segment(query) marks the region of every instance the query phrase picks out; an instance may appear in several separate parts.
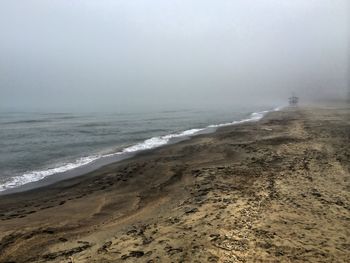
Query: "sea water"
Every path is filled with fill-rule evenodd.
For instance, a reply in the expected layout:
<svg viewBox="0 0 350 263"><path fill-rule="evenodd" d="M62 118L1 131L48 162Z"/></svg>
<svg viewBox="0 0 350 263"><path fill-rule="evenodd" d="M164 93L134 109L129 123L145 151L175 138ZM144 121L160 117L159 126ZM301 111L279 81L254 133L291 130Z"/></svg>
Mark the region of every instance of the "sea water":
<svg viewBox="0 0 350 263"><path fill-rule="evenodd" d="M0 191L16 188L29 183L38 182L49 177L59 180L64 173L68 173L84 167L97 168L96 163L105 164L116 160L121 157L144 150L148 150L168 144L174 139L188 138L209 129L250 121L256 121L263 117L268 111L275 108L271 107L242 108L232 108L212 110L186 109L161 111L125 112L96 113L44 112L0 112ZM85 172L90 170L85 168Z"/></svg>

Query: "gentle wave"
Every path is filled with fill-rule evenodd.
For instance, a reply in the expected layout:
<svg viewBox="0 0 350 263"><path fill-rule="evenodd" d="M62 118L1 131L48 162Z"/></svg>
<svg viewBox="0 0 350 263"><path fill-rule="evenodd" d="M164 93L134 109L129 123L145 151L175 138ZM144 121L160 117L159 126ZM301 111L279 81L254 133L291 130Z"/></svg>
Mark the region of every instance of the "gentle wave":
<svg viewBox="0 0 350 263"><path fill-rule="evenodd" d="M0 192L3 191L14 188L18 187L25 184L38 181L55 174L63 173L88 164L102 157L103 156L99 156L95 155L97 156L92 156L84 157L79 159L74 162L65 164L59 167L54 168L50 168L46 170L34 171L29 172L24 174L20 176L16 176L12 177L9 181L2 184L0 184Z"/></svg>
<svg viewBox="0 0 350 263"><path fill-rule="evenodd" d="M71 163L68 163L61 166L55 168L51 168L44 170L32 171L19 176L12 177L10 180L0 185L0 192L3 191L21 186L25 184L35 182L43 179L49 176L66 172L92 163L98 159L116 156L124 154L132 153L141 151L154 149L163 146L167 144L173 139L192 136L197 134L202 131L209 128L216 128L234 125L247 122L251 122L258 121L264 117L267 113L271 111L263 111L261 112L256 112L251 114L249 118L238 121L214 125L210 125L204 128L191 129L178 133L170 134L162 136L153 137L142 142L125 148L121 151L114 153L102 155L95 155L81 158ZM272 111L278 111L282 108L276 108Z"/></svg>
<svg viewBox="0 0 350 263"><path fill-rule="evenodd" d="M179 138L193 135L199 132L200 131L204 130L204 128L200 129L195 129L187 130L183 132L175 134L171 134L163 136L155 137L148 139L141 143L125 148L121 153L130 153L143 150L147 150L156 148L167 144L171 139L175 138ZM121 154L120 153L116 153L119 154Z"/></svg>
<svg viewBox="0 0 350 263"><path fill-rule="evenodd" d="M235 121L227 123L220 124L214 125L210 125L207 127L212 128L216 128L228 126L239 124L247 122L257 121L264 117L264 115L271 111L261 111L263 112L252 113L250 117L251 118L244 119L239 121Z"/></svg>
<svg viewBox="0 0 350 263"><path fill-rule="evenodd" d="M20 120L18 121L4 122L2 124L10 125L8 124L31 124L42 123L51 122L51 120L43 119L41 120Z"/></svg>

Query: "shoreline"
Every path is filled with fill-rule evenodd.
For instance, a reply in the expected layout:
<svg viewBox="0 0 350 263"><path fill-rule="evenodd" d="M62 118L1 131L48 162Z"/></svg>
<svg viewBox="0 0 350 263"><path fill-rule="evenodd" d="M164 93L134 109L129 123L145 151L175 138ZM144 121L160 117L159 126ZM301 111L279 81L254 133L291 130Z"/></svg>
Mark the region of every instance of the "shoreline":
<svg viewBox="0 0 350 263"><path fill-rule="evenodd" d="M284 107L277 107L272 109L259 112L252 112L249 117L245 119L219 124L215 124L209 125L203 128L193 128L180 132L150 138L143 141L129 146L118 152L108 154L97 157L92 156L86 157L87 159L92 158L92 160L85 164L79 165L79 166L44 176L38 175L40 179L37 178L26 183L13 187L5 188L7 186L2 186L5 190L0 191L0 196L33 190L37 189L77 177L83 176L106 166L115 163L130 159L143 152L147 152L164 146L175 144L182 141L189 140L198 135L214 133L219 128L250 122L255 122L261 120L267 113L278 111ZM68 163L60 167L39 171L32 171L16 177L24 179L30 174L48 172L64 168L64 167L74 163Z"/></svg>
<svg viewBox="0 0 350 263"><path fill-rule="evenodd" d="M252 262L258 260L262 262L346 262L350 257L348 251L350 247L350 215L349 110L348 106L342 109L302 108L269 113L261 121L224 127L211 134L199 135L185 141L140 153L130 159L108 165L90 173L38 189L0 196L0 262L12 261L19 262L191 262L223 262L227 260L238 262Z"/></svg>

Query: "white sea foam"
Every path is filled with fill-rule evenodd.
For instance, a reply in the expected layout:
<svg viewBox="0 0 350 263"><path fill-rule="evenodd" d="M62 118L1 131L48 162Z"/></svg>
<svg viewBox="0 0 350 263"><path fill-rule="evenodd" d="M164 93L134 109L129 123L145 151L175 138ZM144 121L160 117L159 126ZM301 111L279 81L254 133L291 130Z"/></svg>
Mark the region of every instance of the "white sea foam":
<svg viewBox="0 0 350 263"><path fill-rule="evenodd" d="M164 136L155 137L148 139L143 142L129 147L124 149L121 153L127 153L134 152L142 150L147 150L156 148L168 144L171 139L184 137L193 135L204 129L191 129L180 133L166 135Z"/></svg>
<svg viewBox="0 0 350 263"><path fill-rule="evenodd" d="M81 158L71 163L67 163L61 166L44 170L28 172L22 175L13 177L8 181L2 184L0 184L0 192L9 189L13 188L18 187L25 184L38 181L43 179L51 175L52 175L65 172L88 164L100 158L101 158L101 156L93 155L95 156L90 156Z"/></svg>
<svg viewBox="0 0 350 263"><path fill-rule="evenodd" d="M255 112L250 115L250 118L243 119L239 121L235 121L227 123L211 125L208 126L208 128L216 128L228 126L239 124L247 122L258 121L264 117L269 111L263 111L259 112Z"/></svg>
<svg viewBox="0 0 350 263"><path fill-rule="evenodd" d="M164 145L168 144L170 140L177 138L187 137L195 135L200 132L208 128L217 128L221 127L234 125L247 122L258 121L264 117L269 111L263 111L261 112L255 112L250 115L250 117L239 121L235 121L227 123L220 124L210 125L205 128L201 128L191 129L178 133L170 134L162 136L153 137L142 142L128 147L119 152L103 155L95 155L81 158L71 163L67 163L61 166L44 170L28 172L20 176L16 176L11 178L7 182L0 184L0 192L9 189L18 187L25 184L38 181L52 175L66 172L92 163L100 158L109 157L146 150L154 149ZM277 111L282 108L276 108L272 111Z"/></svg>

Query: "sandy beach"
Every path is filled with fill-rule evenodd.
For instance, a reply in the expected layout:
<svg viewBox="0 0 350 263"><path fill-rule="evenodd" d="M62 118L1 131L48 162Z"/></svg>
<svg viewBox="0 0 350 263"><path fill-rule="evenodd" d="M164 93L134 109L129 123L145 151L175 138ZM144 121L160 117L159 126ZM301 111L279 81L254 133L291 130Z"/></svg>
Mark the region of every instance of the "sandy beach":
<svg viewBox="0 0 350 263"><path fill-rule="evenodd" d="M270 113L260 121L221 128L212 134L200 135L185 141L140 154L131 159L109 165L83 176L64 181L42 188L0 197L0 262L210 262L350 262L350 129L349 108L346 104L326 107L305 107Z"/></svg>

